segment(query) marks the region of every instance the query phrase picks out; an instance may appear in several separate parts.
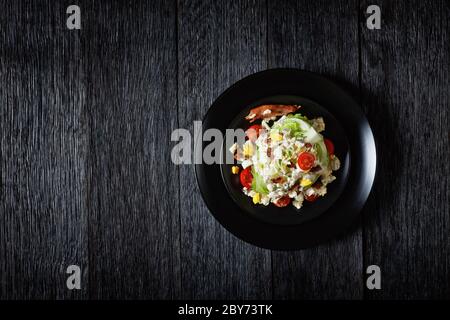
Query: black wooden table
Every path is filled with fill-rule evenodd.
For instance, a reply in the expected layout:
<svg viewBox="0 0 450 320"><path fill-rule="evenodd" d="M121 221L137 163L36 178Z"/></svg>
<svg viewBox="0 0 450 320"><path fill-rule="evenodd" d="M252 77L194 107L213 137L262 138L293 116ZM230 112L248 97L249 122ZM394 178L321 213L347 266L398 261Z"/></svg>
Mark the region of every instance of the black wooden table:
<svg viewBox="0 0 450 320"><path fill-rule="evenodd" d="M239 0L225 1L188 0L168 1L8 1L0 3L0 174L0 299L52 298L65 299L110 298L140 298L375 299L450 298L449 130L450 80L450 2L443 0L388 1L384 0L306 1ZM268 251L243 242L224 230L209 213L200 196L192 166L174 166L170 160L171 132L178 127L193 130L193 120L201 120L213 100L232 83L254 72L275 67L294 67L317 72L339 82L359 101L375 132L379 160L376 184L359 222L347 235L319 247L295 252ZM66 268L73 263L82 267L81 291L66 289ZM382 270L382 290L366 289L366 268L374 263ZM81 6L81 30L66 29L66 8L73 3ZM368 30L366 8L372 3L381 6L381 30Z"/></svg>

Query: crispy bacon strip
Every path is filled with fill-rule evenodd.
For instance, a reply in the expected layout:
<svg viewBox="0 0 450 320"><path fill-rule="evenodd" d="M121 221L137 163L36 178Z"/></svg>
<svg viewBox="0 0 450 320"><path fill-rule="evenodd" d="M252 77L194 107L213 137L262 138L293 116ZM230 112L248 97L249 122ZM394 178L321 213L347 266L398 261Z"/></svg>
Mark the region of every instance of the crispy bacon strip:
<svg viewBox="0 0 450 320"><path fill-rule="evenodd" d="M301 106L289 105L261 105L250 110L249 114L244 118L251 123L258 119L264 119L281 116L297 111Z"/></svg>

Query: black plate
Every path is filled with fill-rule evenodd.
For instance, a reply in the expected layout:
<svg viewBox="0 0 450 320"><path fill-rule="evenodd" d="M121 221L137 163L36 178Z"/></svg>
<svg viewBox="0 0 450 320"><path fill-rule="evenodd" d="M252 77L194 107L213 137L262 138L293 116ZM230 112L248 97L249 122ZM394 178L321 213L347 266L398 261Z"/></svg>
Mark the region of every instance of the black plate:
<svg viewBox="0 0 450 320"><path fill-rule="evenodd" d="M213 104L203 120L203 130L211 128L219 129L224 135L227 128L247 128L248 124L243 118L252 107L262 103L298 104L303 107L298 111L310 118L322 116L327 126L323 136L332 138L336 148L336 153L341 161L341 169L336 172L337 179L328 186L328 194L316 202L307 204L298 211L292 206L280 209L271 205L267 207L253 205L250 198L245 196L234 183L230 171L230 165L222 164L199 164L195 166L198 184L203 197L210 211L225 228L243 240L261 247L284 250L305 248L325 241L341 233L350 226L367 199L374 180L376 164L376 150L372 132L364 115L354 100L339 87L332 82L316 74L294 69L273 69L254 74L239 81L224 92ZM202 149L210 143L202 142ZM228 152L224 147L223 152Z"/></svg>

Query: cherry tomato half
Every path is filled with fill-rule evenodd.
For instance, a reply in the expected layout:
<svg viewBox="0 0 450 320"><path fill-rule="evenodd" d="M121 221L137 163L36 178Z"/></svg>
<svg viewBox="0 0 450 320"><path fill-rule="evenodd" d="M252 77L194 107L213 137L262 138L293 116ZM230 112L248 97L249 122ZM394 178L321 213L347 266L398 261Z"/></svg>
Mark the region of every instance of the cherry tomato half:
<svg viewBox="0 0 450 320"><path fill-rule="evenodd" d="M284 196L286 197L283 197L274 202L274 205L278 207L285 207L290 204L291 200L288 196Z"/></svg>
<svg viewBox="0 0 450 320"><path fill-rule="evenodd" d="M315 160L315 156L311 153L306 151L301 153L300 154L297 161L299 166L302 170L307 171L311 169L314 165Z"/></svg>
<svg viewBox="0 0 450 320"><path fill-rule="evenodd" d="M306 195L304 195L305 200L310 201L308 202L313 202L317 200L319 196L316 194L314 194L310 196Z"/></svg>
<svg viewBox="0 0 450 320"><path fill-rule="evenodd" d="M261 125L256 124L251 126L245 131L246 135L250 141L254 142L258 137L260 133L263 129Z"/></svg>
<svg viewBox="0 0 450 320"><path fill-rule="evenodd" d="M332 141L326 138L325 137L324 142L328 151L329 155L333 155L334 153L334 145Z"/></svg>
<svg viewBox="0 0 450 320"><path fill-rule="evenodd" d="M240 176L240 181L243 187L250 189L251 187L252 182L253 178L251 171L251 167L247 167L247 168L241 171Z"/></svg>

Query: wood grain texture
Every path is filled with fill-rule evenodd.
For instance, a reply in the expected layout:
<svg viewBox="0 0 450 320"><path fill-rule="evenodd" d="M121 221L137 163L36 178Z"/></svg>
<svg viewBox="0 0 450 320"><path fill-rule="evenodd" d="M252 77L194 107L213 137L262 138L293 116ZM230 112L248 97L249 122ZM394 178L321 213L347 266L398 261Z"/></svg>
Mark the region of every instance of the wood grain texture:
<svg viewBox="0 0 450 320"><path fill-rule="evenodd" d="M378 182L374 191L374 211L365 216L365 240L364 244L366 265L377 264L382 268L382 291L367 291L367 297L373 299L403 299L450 298L449 177L449 128L450 82L449 65L450 61L449 32L450 5L448 1L378 1L382 11L382 30L368 30L362 22L362 92L363 102L377 138L378 160ZM369 1L362 1L361 13L369 5Z"/></svg>
<svg viewBox="0 0 450 320"><path fill-rule="evenodd" d="M319 73L335 80L357 96L359 87L358 76L358 1L283 1L283 6L274 1L269 1L268 48L269 67L294 67ZM281 299L361 299L363 295L363 282L362 265L363 265L361 228L357 227L345 236L329 243L311 249L288 253L280 252L273 252L274 298Z"/></svg>
<svg viewBox="0 0 450 320"><path fill-rule="evenodd" d="M5 1L1 4L0 24L0 299L143 299L204 298L267 299L377 299L450 298L449 126L450 84L450 2L443 0L377 1L382 11L382 30L367 30L365 10L371 1L244 0L220 1L199 0L113 1L80 0L82 31L66 30L66 9L73 1ZM319 247L291 253L264 250L245 243L224 230L207 210L197 187L193 166L174 166L170 159L172 130L179 127L193 130L193 120L201 120L212 102L236 80L269 67L296 67L320 73L341 84L360 101L375 133L379 160L376 185L363 212L362 226L355 225L347 235ZM374 263L382 269L382 291L365 290L365 268ZM66 267L72 263L82 266L82 291L66 290Z"/></svg>
<svg viewBox="0 0 450 320"><path fill-rule="evenodd" d="M176 9L174 1L101 1L93 1L84 3L85 19L83 33L85 48L85 63L87 87L87 111L89 122L89 154L88 163L90 178L88 182L89 219L90 298L149 299L168 299L179 296L180 281L178 268L179 260L178 170L170 161L170 137L177 124L176 78Z"/></svg>
<svg viewBox="0 0 450 320"><path fill-rule="evenodd" d="M266 9L264 1L196 1L179 1L178 20L179 99L179 126L193 131L193 120L201 120L214 99L231 84L243 77L266 68ZM259 298L264 299L272 297L271 268L270 251L257 248L241 241L223 229L208 211L200 195L196 182L193 167L182 166L180 170L180 191L182 294L182 298Z"/></svg>
<svg viewBox="0 0 450 320"><path fill-rule="evenodd" d="M0 221L0 299L74 299L87 297L87 282L83 282L83 290L70 292L66 287L66 267L75 263L82 268L83 279L87 279L88 258L87 251L87 208L85 178L86 173L87 133L82 111L86 99L83 79L82 60L79 32L68 33L65 29L65 7L63 3L9 1L3 3L0 18L0 107L1 158Z"/></svg>

